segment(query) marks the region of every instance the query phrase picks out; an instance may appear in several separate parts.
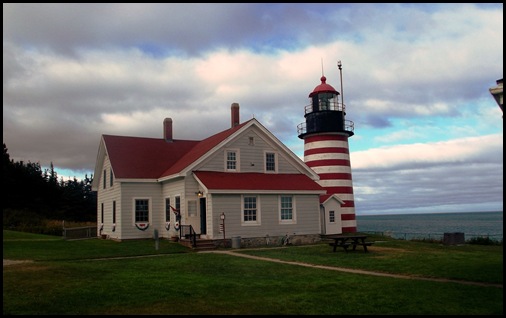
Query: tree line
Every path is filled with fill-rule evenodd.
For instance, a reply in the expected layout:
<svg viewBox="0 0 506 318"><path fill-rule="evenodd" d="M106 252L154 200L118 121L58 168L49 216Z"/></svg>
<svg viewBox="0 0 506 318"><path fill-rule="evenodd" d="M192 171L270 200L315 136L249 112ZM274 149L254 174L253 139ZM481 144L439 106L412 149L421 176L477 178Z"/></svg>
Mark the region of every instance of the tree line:
<svg viewBox="0 0 506 318"><path fill-rule="evenodd" d="M45 220L52 220L80 222L96 222L96 213L97 209L96 192L91 189L93 175L87 176L82 180L72 179L67 180L59 179L51 161L50 168L42 169L39 163L15 161L10 158L6 144L4 142L2 163L3 175L3 220L4 228L15 228L32 224L39 224Z"/></svg>

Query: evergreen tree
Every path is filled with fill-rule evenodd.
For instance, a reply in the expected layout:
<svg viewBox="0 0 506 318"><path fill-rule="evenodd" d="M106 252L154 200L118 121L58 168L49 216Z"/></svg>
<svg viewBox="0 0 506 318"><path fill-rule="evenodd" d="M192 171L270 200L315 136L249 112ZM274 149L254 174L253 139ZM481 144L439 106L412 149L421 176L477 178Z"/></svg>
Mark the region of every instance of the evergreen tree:
<svg viewBox="0 0 506 318"><path fill-rule="evenodd" d="M94 176L90 178L86 175L84 180L79 181L75 178L65 182L62 177L60 181L51 161L50 168L43 171L39 163L29 162L25 164L23 161L15 162L10 158L5 142L2 161L4 198L3 203L4 225L20 223L16 219L30 220L39 219L78 221L96 221L96 193L90 189Z"/></svg>

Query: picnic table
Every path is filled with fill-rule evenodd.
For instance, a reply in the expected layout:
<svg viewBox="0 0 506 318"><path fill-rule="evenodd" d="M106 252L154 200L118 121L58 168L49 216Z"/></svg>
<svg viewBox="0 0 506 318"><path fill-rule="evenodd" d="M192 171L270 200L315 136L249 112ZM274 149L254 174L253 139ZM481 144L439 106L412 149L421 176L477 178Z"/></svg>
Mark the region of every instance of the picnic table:
<svg viewBox="0 0 506 318"><path fill-rule="evenodd" d="M337 234L335 235L328 235L325 237L334 241L328 244L333 247L333 252L336 252L337 247L341 247L347 252L350 247L352 247L352 250L355 251L357 246L363 246L364 252L367 252L367 246L371 246L374 242L366 242L367 235L358 234L354 235L355 234Z"/></svg>

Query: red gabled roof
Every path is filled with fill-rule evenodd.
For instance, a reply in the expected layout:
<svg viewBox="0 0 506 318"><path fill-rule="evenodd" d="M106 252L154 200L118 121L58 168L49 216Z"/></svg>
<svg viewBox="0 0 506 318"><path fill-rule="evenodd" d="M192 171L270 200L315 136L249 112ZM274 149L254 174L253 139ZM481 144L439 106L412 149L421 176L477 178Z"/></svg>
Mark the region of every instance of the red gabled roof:
<svg viewBox="0 0 506 318"><path fill-rule="evenodd" d="M208 190L268 190L307 191L327 191L316 182L304 174L275 174L253 173L229 173L209 171L193 171L196 176L205 186Z"/></svg>
<svg viewBox="0 0 506 318"><path fill-rule="evenodd" d="M226 139L249 122L250 120L234 127L221 132L207 138L201 141L193 148L180 158L177 162L170 166L163 173L160 177L165 177L180 172L205 154L221 142Z"/></svg>
<svg viewBox="0 0 506 318"><path fill-rule="evenodd" d="M121 136L103 135L106 149L114 172L115 178L131 178L154 179L158 178L167 168L177 162L178 160L199 143L199 141L181 140L174 140L171 142L167 142L163 139Z"/></svg>
<svg viewBox="0 0 506 318"><path fill-rule="evenodd" d="M180 172L245 125L249 121L216 134L201 141L191 140L174 140L168 143L164 139L107 135L103 135L105 146L114 172L115 178L150 179L156 179L174 174Z"/></svg>

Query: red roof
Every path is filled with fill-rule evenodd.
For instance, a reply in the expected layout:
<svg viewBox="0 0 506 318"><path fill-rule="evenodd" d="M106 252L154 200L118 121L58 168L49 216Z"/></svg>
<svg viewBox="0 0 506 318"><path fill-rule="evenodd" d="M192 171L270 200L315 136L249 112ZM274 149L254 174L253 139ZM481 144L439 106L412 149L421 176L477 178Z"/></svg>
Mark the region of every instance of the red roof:
<svg viewBox="0 0 506 318"><path fill-rule="evenodd" d="M200 141L180 140L173 140L173 142L167 142L163 139L132 137L104 135L103 137L112 167L114 172L115 178L135 178L156 179L170 166L174 164L185 154L198 144Z"/></svg>
<svg viewBox="0 0 506 318"><path fill-rule="evenodd" d="M251 120L211 136L201 141L189 140L175 140L168 142L163 139L121 136L103 135L103 139L116 179L157 179L179 173L188 167L193 163L247 124ZM327 191L305 174L275 174L253 173L230 173L207 171L194 171L197 178L210 190L243 190L284 191L316 191L320 193Z"/></svg>
<svg viewBox="0 0 506 318"><path fill-rule="evenodd" d="M332 86L326 83L326 78L327 77L323 76L321 78L321 84L315 87L315 88L312 93L309 94L309 97L311 97L319 93L330 93L339 94Z"/></svg>
<svg viewBox="0 0 506 318"><path fill-rule="evenodd" d="M216 134L205 139L199 142L196 146L186 153L174 164L170 166L167 166L167 168L160 177L165 177L177 173L181 171L189 165L194 162L231 135L252 120L250 120L241 124L229 129Z"/></svg>
<svg viewBox="0 0 506 318"><path fill-rule="evenodd" d="M193 171L197 178L210 190L276 190L299 191L327 191L316 182L304 174L275 174L253 173L229 173L209 171Z"/></svg>
<svg viewBox="0 0 506 318"><path fill-rule="evenodd" d="M107 135L103 135L106 149L114 172L115 178L150 179L156 179L180 172L198 159L250 121L244 123L216 134L201 141L191 140L174 140L171 142L167 142L163 139Z"/></svg>

